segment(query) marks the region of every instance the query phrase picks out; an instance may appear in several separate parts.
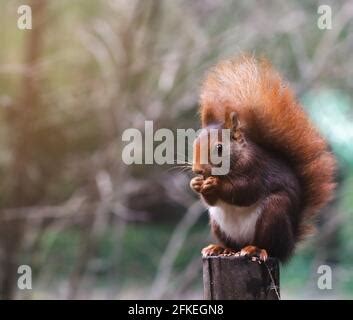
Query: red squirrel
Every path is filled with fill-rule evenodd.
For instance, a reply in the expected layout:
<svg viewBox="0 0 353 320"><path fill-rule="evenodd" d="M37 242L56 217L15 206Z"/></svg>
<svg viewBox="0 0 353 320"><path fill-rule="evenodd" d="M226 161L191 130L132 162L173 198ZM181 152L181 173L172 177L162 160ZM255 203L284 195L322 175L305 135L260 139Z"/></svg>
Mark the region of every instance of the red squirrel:
<svg viewBox="0 0 353 320"><path fill-rule="evenodd" d="M285 263L293 253L296 243L305 237L312 228L313 219L318 211L331 199L334 190L335 158L328 150L327 144L312 124L291 90L267 61L248 56L243 56L220 62L206 76L201 90L200 101L200 109L202 129L194 144L194 159L191 167L196 176L190 182L191 189L200 194L209 209L211 229L220 244L208 246L202 250L203 256L216 255L235 255L255 257L263 261L270 255ZM214 149L219 154L226 151L230 156L230 169L227 175L212 175L212 162L203 165L200 160L200 146L207 137L208 154ZM217 130L230 129L231 139L228 150L222 150L223 146L220 135L215 139L210 138L210 127Z"/></svg>

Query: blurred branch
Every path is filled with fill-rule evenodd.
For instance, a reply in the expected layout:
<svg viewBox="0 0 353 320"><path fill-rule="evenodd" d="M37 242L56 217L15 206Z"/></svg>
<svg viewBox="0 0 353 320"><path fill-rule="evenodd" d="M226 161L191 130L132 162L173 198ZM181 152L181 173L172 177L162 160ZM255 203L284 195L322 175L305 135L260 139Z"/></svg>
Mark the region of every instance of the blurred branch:
<svg viewBox="0 0 353 320"><path fill-rule="evenodd" d="M190 262L183 272L175 278L173 282L176 284L176 287L171 290L169 287L168 296L167 294L168 299L178 299L183 296L186 291L195 280L196 278L200 278L200 274L202 273L202 265L201 254L200 254ZM201 297L197 298L201 299Z"/></svg>
<svg viewBox="0 0 353 320"><path fill-rule="evenodd" d="M172 272L172 268L177 257L183 245L190 230L205 210L203 206L199 200L192 205L190 207L182 219L176 227L173 232L163 255L160 261L158 269L154 280L151 286L150 292L148 297L152 299L160 299L162 298L167 286Z"/></svg>
<svg viewBox="0 0 353 320"><path fill-rule="evenodd" d="M46 0L31 0L29 4L31 6L33 14L33 28L27 36L24 48L24 55L25 71L21 76L21 84L17 101L8 111L8 119L13 133L11 136L11 151L13 160L10 167L9 196L6 200L8 205L12 207L30 205L37 201L41 191L41 187L36 180L31 177L30 172L34 170L40 171L39 165L35 162L33 154L36 146L34 131L32 124L35 118L40 116L39 111L41 107L41 83L39 78L41 74L39 64L38 65L42 52L44 33L46 29L44 23L46 19ZM19 254L26 228L25 220L21 219L15 220L4 220L0 227L0 249L1 253L0 267L2 271L0 275L0 299L10 299L14 298L16 283L16 276Z"/></svg>

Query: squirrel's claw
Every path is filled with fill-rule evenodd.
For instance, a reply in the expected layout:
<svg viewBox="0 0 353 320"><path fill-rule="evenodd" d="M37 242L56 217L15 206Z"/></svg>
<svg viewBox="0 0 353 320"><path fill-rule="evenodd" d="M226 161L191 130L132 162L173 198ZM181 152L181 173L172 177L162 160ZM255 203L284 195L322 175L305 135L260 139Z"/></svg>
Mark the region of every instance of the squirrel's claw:
<svg viewBox="0 0 353 320"><path fill-rule="evenodd" d="M210 245L204 248L203 248L201 252L203 257L212 256L219 256L217 255L226 256L231 256L236 255L236 251L232 249L228 248L225 248L219 245L211 244Z"/></svg>
<svg viewBox="0 0 353 320"><path fill-rule="evenodd" d="M255 262L257 257L260 261L261 261L265 262L268 258L268 254L266 250L264 249L257 248L256 246L247 246L242 249L241 250L239 253L240 256L248 256L252 258L252 259L255 258Z"/></svg>
<svg viewBox="0 0 353 320"><path fill-rule="evenodd" d="M225 249L225 248L219 245L213 244L211 244L204 248L203 248L201 252L203 257L212 256L217 256L223 253Z"/></svg>

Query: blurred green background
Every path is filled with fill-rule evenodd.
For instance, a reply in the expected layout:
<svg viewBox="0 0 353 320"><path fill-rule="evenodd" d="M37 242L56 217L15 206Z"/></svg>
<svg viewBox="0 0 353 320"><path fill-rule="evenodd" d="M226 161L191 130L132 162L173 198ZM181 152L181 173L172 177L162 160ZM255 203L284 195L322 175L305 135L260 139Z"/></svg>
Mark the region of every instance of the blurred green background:
<svg viewBox="0 0 353 320"><path fill-rule="evenodd" d="M292 85L313 120L328 140L340 163L336 198L320 217L316 236L299 245L296 256L281 269L281 292L284 299L318 299L353 298L353 104L353 55L353 1L299 1L143 0L2 0L0 4L0 176L0 298L35 299L43 298L132 299L189 299L202 298L200 249L211 241L207 214L188 187L189 174L166 166L145 165L126 166L121 160L122 143L121 134L125 129L133 127L143 130L145 120L153 120L156 128L199 128L197 111L199 87L205 71L219 60L244 52L267 57ZM33 290L18 290L17 285L17 267L23 264L31 265L33 274ZM33 12L33 30L21 30L17 28L18 6L29 3ZM317 267L322 264L330 265L333 271L333 290L319 290ZM332 7L332 30L320 30L317 25L318 7L323 3Z"/></svg>

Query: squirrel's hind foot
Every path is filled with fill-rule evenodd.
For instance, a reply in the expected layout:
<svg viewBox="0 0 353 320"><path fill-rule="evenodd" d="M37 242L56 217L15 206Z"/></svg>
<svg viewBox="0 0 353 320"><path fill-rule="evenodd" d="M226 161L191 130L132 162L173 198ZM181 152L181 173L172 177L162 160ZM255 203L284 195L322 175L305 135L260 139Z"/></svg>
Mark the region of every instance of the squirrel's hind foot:
<svg viewBox="0 0 353 320"><path fill-rule="evenodd" d="M201 252L203 257L212 256L219 256L217 255L225 256L229 256L236 255L236 251L232 249L228 248L225 248L219 245L213 244L211 244L204 248L203 248Z"/></svg>
<svg viewBox="0 0 353 320"><path fill-rule="evenodd" d="M236 255L245 256L249 256L252 260L256 261L258 259L261 261L265 262L268 258L268 254L266 250L258 248L259 247L249 245L241 249L241 251Z"/></svg>

